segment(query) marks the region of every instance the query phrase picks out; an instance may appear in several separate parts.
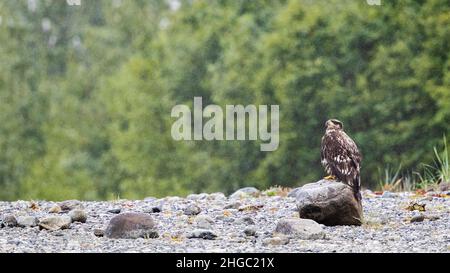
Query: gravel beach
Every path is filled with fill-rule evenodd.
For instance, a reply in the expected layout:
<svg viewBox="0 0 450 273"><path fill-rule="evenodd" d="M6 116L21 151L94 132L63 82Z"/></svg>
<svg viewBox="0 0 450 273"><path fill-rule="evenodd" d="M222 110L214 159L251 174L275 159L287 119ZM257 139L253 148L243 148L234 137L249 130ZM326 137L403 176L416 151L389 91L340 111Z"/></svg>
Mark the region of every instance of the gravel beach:
<svg viewBox="0 0 450 273"><path fill-rule="evenodd" d="M66 202L30 201L0 202L0 252L208 252L450 252L450 197L445 194L437 194L417 195L413 193L394 193L377 195L365 190L363 197L364 220L362 226L329 226L318 225L320 236L301 237L293 235L278 234L275 230L281 218L298 218L295 199L284 196L262 194L258 197L250 196L239 196L225 197L222 193L190 195L186 197L147 198L143 200L120 200L105 202L84 202L72 201ZM138 212L150 215L154 222L158 238L112 239L102 235L111 218L127 212ZM72 219L69 227L65 221ZM418 204L417 209L410 204ZM52 217L59 217L56 222ZM41 226L45 222L48 226Z"/></svg>

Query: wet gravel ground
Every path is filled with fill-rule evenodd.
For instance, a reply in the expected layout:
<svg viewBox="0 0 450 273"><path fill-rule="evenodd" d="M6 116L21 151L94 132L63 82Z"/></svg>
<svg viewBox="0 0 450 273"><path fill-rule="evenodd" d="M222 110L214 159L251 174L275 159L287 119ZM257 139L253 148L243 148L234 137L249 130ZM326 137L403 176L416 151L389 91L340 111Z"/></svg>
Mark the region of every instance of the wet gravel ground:
<svg viewBox="0 0 450 273"><path fill-rule="evenodd" d="M142 200L120 200L108 202L80 202L87 215L86 223L73 222L69 229L52 231L40 230L38 226L30 227L0 227L0 252L450 252L450 199L447 194L440 197L426 196L418 196L412 193L394 193L383 197L367 192L363 194L364 222L363 226L347 226L323 227L326 235L325 239L301 240L294 237L285 237L280 241L269 239L277 236L274 232L278 220L284 217L297 217L295 198L276 196L247 197L235 199L226 198L222 193L193 195L187 198L169 197L161 199L149 198ZM157 224L158 238L148 239L111 239L104 237L99 237L94 234L95 229L105 229L111 219L118 211L122 212L142 212L151 214ZM6 215L23 216L31 216L39 218L50 215L49 210L57 203L44 201L18 201L14 202L0 202L0 219L4 219ZM200 208L200 215L207 215L208 221L202 226L218 236L214 240L196 239L188 239L189 235L197 228L196 216L185 215L186 208L195 204ZM414 201L425 206L425 211L407 210L406 207Z"/></svg>

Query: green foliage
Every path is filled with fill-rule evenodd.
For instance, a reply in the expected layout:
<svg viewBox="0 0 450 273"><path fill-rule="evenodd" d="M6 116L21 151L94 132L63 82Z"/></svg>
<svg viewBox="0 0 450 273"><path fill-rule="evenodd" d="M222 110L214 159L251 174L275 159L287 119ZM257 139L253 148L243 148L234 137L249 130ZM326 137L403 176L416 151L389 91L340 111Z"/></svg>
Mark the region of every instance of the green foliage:
<svg viewBox="0 0 450 273"><path fill-rule="evenodd" d="M438 148L436 147L433 148L435 159L433 165L427 164L423 164L423 169L422 174L420 173L416 174L419 176L420 182L417 187L420 188L425 189L430 186L435 186L439 183L445 183L450 181L450 172L449 155L449 151L447 147L447 140L445 135L443 138L443 147L441 152L438 152Z"/></svg>
<svg viewBox="0 0 450 273"><path fill-rule="evenodd" d="M383 190L392 190L398 187L400 184L402 180L400 172L402 167L401 168L401 164L397 169L394 169L389 166L384 169L384 174L382 175L380 174L379 183L380 189ZM380 169L379 173L381 173Z"/></svg>
<svg viewBox="0 0 450 273"><path fill-rule="evenodd" d="M375 187L380 183L379 170L385 166L402 166L385 174L383 185L389 185L401 178L404 189L449 179L447 145L440 154L437 147L442 134L450 134L450 40L450 8L447 0L416 1L412 0L386 1L380 6L369 6L363 1L301 1L297 0L229 1L183 0L178 10L171 9L168 1L83 1L80 7L69 6L63 1L38 1L35 9L26 1L1 1L0 7L0 199L32 198L37 199L92 199L141 198L147 196L182 195L192 192L232 191L245 185L262 188L295 186L317 180L324 174L318 158L324 122L330 117L343 120L346 131L358 144L363 154L362 181L364 187ZM194 96L202 96L204 104L280 104L280 147L274 152L259 152L259 142L245 141L204 141L176 142L171 137L171 108L177 104L192 105Z"/></svg>

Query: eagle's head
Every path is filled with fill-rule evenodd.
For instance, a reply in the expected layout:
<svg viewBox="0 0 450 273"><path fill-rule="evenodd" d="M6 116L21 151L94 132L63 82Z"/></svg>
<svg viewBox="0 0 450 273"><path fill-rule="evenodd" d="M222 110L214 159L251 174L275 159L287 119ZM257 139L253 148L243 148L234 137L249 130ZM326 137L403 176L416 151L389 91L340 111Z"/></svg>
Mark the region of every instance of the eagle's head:
<svg viewBox="0 0 450 273"><path fill-rule="evenodd" d="M326 130L343 130L343 123L340 121L336 119L331 119L326 121L325 126Z"/></svg>

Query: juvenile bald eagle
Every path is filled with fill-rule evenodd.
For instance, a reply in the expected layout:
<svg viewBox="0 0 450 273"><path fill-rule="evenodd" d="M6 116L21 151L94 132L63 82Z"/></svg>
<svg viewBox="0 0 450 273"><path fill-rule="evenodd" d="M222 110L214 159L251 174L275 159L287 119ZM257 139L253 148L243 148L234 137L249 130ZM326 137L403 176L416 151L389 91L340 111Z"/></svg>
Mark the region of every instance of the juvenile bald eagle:
<svg viewBox="0 0 450 273"><path fill-rule="evenodd" d="M339 120L331 119L326 122L325 125L326 130L324 136L322 137L321 150L321 162L324 167L326 172L329 175L324 179L336 179L352 187L356 200L361 201L360 186L360 165L362 157L355 142L343 131L343 124Z"/></svg>

